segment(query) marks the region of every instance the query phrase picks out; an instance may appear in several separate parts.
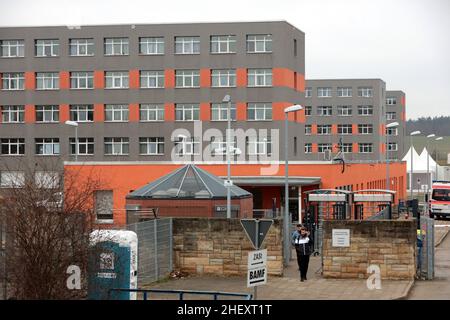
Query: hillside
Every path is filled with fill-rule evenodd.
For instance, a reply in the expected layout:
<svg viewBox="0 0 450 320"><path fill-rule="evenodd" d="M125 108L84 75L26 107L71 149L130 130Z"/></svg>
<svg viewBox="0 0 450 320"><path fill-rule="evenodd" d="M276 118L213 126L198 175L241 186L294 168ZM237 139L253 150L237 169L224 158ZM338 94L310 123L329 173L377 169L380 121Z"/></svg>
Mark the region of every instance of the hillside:
<svg viewBox="0 0 450 320"><path fill-rule="evenodd" d="M433 133L437 136L450 136L450 116L434 117L433 118L429 117L426 118L424 117L413 120L407 120L407 132L408 133L418 130L422 132L422 135L428 135Z"/></svg>

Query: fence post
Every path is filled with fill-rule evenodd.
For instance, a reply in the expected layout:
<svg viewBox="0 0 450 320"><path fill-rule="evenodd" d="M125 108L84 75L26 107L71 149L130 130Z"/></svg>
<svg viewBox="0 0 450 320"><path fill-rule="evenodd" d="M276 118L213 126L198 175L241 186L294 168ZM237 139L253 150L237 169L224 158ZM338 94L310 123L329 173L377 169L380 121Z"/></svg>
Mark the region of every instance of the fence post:
<svg viewBox="0 0 450 320"><path fill-rule="evenodd" d="M169 252L169 272L172 272L173 270L173 218L169 218Z"/></svg>
<svg viewBox="0 0 450 320"><path fill-rule="evenodd" d="M159 274L158 255L158 249L157 230L157 219L155 219L153 220L154 230L154 243L155 265L156 279L159 280Z"/></svg>

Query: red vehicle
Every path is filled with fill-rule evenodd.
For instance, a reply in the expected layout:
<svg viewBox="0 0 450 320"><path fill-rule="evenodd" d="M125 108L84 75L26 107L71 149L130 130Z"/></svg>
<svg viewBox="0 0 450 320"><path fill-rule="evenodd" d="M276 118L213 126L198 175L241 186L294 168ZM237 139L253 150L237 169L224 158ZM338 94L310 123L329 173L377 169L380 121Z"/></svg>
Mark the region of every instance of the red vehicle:
<svg viewBox="0 0 450 320"><path fill-rule="evenodd" d="M429 214L430 218L438 217L441 218L446 217L450 217L450 181L435 181L432 186L430 202L429 201L430 207Z"/></svg>

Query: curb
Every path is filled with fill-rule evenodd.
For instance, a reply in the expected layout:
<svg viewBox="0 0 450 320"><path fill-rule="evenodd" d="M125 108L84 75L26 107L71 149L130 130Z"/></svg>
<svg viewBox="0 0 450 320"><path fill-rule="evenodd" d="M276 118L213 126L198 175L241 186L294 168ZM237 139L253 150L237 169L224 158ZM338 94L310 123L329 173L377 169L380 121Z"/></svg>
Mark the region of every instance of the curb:
<svg viewBox="0 0 450 320"><path fill-rule="evenodd" d="M402 295L398 297L393 299L394 300L407 300L410 294L415 282L415 280L411 280L410 282L404 291Z"/></svg>
<svg viewBox="0 0 450 320"><path fill-rule="evenodd" d="M438 247L440 245L450 232L449 228L446 228L447 230L444 234L438 241L435 245L435 247Z"/></svg>

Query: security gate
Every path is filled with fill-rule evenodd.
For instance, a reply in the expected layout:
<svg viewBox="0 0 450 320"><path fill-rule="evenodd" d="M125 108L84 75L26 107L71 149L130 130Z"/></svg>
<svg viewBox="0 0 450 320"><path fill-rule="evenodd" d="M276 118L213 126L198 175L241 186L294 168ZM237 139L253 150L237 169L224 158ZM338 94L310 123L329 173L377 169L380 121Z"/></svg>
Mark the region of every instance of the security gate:
<svg viewBox="0 0 450 320"><path fill-rule="evenodd" d="M392 219L393 205L395 202L395 191L385 190L371 189L373 190L361 190L353 192L354 214L354 220L361 220L365 219L369 220Z"/></svg>

